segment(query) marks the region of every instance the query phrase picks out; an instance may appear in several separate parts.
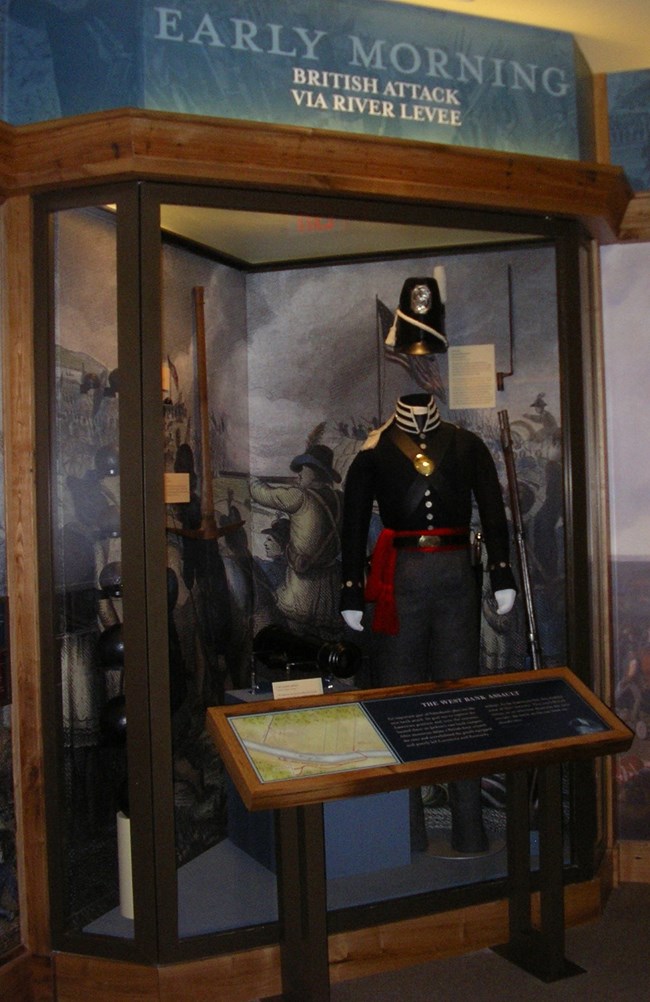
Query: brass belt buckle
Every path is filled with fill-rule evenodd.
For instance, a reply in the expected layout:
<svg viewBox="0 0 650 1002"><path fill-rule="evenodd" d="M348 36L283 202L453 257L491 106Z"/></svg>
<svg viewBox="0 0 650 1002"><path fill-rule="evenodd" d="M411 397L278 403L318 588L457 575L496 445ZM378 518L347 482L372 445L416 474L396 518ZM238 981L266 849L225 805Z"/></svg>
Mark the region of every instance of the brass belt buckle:
<svg viewBox="0 0 650 1002"><path fill-rule="evenodd" d="M417 544L418 548L429 548L441 545L441 540L439 536L435 535L422 535L418 537Z"/></svg>

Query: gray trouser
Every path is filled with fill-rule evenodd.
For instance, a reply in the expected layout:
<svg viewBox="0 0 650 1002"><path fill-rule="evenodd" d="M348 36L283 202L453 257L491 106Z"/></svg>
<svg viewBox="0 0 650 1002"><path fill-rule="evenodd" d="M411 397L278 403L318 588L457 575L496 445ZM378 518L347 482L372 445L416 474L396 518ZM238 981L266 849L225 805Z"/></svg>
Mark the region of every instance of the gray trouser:
<svg viewBox="0 0 650 1002"><path fill-rule="evenodd" d="M371 644L372 681L379 686L402 685L475 676L479 674L480 612L480 596L468 549L456 551L430 553L414 550L402 550L398 553L395 575L395 591L400 630L396 636L373 633ZM478 852L488 848L482 822L480 780L461 780L448 784L452 819L452 846L459 851ZM419 788L411 798L411 828L425 827Z"/></svg>

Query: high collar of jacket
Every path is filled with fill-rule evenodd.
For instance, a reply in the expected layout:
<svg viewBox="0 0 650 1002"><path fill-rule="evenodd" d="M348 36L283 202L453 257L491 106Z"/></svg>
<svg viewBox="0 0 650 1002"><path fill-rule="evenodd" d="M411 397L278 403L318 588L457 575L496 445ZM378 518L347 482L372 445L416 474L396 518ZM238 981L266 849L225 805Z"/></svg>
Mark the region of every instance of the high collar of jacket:
<svg viewBox="0 0 650 1002"><path fill-rule="evenodd" d="M394 421L400 429L410 434L425 434L432 431L439 426L441 419L435 400L432 396L416 395L398 398L394 415Z"/></svg>

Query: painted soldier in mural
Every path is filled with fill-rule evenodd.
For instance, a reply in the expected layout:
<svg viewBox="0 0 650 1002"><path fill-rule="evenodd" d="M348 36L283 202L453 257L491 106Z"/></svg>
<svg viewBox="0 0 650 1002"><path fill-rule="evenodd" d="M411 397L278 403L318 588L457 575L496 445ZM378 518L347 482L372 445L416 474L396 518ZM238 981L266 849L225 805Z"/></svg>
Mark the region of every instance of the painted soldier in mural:
<svg viewBox="0 0 650 1002"><path fill-rule="evenodd" d="M283 581L286 575L287 561L286 554L289 541L290 523L288 518L282 517L274 520L270 526L261 531L264 539L265 558L257 558L257 563L264 576L268 581L269 586L274 592Z"/></svg>
<svg viewBox="0 0 650 1002"><path fill-rule="evenodd" d="M535 413L528 413L524 415L525 419L540 426L535 436L536 439L542 441L549 439L556 435L559 430L557 421L553 415L548 409L544 392L539 392L531 405Z"/></svg>
<svg viewBox="0 0 650 1002"><path fill-rule="evenodd" d="M362 630L365 602L373 603L371 654L376 683L388 686L479 675L480 593L470 553L470 526L473 499L477 504L488 561L488 569L498 612L503 615L511 610L517 590L509 561L509 533L500 484L493 459L485 443L474 433L441 420L433 395L415 394L398 398L393 416L382 429L370 436L351 465L346 479L342 544L342 616L350 628ZM414 354L445 351L444 308L436 279L409 279L404 285L394 327L395 349ZM489 847L482 820L480 780L465 780L448 784L452 821L452 848L464 854L484 851ZM414 849L427 849L427 838L420 790L411 795L411 842ZM369 577L365 580L367 538L372 509L376 501L384 528L373 551Z"/></svg>
<svg viewBox="0 0 650 1002"><path fill-rule="evenodd" d="M290 469L299 476L294 484L274 484L255 479L251 480L251 496L253 501L289 517L289 533L286 548L286 569L284 578L276 590L277 607L286 620L289 629L296 633L311 633L326 639L340 635L338 615L340 526L342 507L342 492L334 486L342 481L340 475L333 465L333 451L327 446L317 442L307 446L306 450L291 461Z"/></svg>
<svg viewBox="0 0 650 1002"><path fill-rule="evenodd" d="M285 580L287 572L287 548L289 540L290 526L289 518L282 516L275 519L261 534L264 538L265 557L254 557L256 572L255 582L256 620L256 628L261 629L272 623L283 627L287 626L286 618L277 606L276 593Z"/></svg>

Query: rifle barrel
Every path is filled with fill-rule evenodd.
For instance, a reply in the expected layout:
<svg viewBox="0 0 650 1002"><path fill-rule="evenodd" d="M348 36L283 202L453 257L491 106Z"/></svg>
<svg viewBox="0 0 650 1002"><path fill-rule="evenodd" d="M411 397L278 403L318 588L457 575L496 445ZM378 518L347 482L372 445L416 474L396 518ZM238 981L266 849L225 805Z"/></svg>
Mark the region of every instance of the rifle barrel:
<svg viewBox="0 0 650 1002"><path fill-rule="evenodd" d="M520 504L516 471L508 413L507 410L500 410L498 415L503 453L506 469L515 540L524 595L530 653L533 669L538 670L541 666L541 650L539 642L527 554L524 527Z"/></svg>

